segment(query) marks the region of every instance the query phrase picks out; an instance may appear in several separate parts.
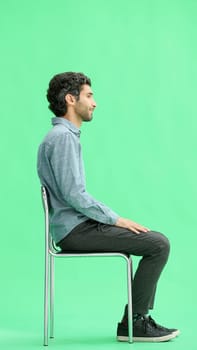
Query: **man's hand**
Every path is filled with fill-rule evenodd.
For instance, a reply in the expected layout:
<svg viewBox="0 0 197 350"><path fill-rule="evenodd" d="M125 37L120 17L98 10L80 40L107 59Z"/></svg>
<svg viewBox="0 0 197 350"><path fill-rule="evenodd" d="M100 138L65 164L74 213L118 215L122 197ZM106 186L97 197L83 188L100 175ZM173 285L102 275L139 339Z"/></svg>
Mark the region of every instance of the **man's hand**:
<svg viewBox="0 0 197 350"><path fill-rule="evenodd" d="M115 225L115 226L120 227L122 227L130 230L136 233L136 234L140 234L140 232L146 232L150 231L149 229L128 219L120 217L117 221Z"/></svg>

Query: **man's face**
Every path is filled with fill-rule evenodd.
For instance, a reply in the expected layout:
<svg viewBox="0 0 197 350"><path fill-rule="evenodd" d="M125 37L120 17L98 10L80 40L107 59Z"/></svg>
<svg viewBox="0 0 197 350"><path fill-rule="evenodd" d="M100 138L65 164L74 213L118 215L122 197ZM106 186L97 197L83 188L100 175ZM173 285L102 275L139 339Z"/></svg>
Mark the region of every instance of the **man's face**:
<svg viewBox="0 0 197 350"><path fill-rule="evenodd" d="M96 102L95 102L93 97L93 93L90 86L85 84L85 85L82 86L82 89L80 93L79 100L76 100L74 108L76 116L82 120L80 121L84 121L87 122L92 120L93 116L93 112L96 106Z"/></svg>

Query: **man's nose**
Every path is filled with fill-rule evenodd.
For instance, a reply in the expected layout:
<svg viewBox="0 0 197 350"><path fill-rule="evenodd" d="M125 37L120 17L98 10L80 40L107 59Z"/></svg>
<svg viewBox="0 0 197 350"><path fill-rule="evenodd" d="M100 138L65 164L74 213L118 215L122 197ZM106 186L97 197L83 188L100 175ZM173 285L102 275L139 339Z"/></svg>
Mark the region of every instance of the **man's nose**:
<svg viewBox="0 0 197 350"><path fill-rule="evenodd" d="M96 104L97 105L95 101L93 99L93 103L92 104L94 108L96 108Z"/></svg>

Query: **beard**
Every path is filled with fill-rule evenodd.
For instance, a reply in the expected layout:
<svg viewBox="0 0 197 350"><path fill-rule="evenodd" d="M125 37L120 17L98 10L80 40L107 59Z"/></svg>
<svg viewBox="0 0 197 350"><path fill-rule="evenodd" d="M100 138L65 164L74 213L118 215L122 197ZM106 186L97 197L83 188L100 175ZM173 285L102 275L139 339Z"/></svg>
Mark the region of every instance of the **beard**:
<svg viewBox="0 0 197 350"><path fill-rule="evenodd" d="M90 122L93 118L93 109L91 109L87 107L83 106L79 104L77 108L75 110L76 114L80 117L83 122Z"/></svg>
<svg viewBox="0 0 197 350"><path fill-rule="evenodd" d="M78 118L80 118L82 122L90 122L93 118L93 113L94 109L91 105L86 102L84 102L80 100L78 100L75 106L75 113Z"/></svg>
<svg viewBox="0 0 197 350"><path fill-rule="evenodd" d="M83 122L90 122L93 118L93 113L91 114L82 114L80 115Z"/></svg>

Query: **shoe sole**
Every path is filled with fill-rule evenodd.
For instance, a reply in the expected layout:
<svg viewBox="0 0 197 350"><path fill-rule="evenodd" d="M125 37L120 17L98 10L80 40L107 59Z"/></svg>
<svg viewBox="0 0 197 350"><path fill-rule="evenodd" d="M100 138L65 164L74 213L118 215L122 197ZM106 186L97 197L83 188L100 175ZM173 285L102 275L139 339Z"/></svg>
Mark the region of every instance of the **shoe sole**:
<svg viewBox="0 0 197 350"><path fill-rule="evenodd" d="M158 337L133 337L133 342L163 342L168 341L175 338L178 335L174 334L178 332L177 331L172 333L171 333L164 336ZM127 336L117 336L117 340L123 342L127 342L129 341L129 337Z"/></svg>
<svg viewBox="0 0 197 350"><path fill-rule="evenodd" d="M180 331L178 330L174 331L171 333L175 335L175 336L179 336L180 335Z"/></svg>

